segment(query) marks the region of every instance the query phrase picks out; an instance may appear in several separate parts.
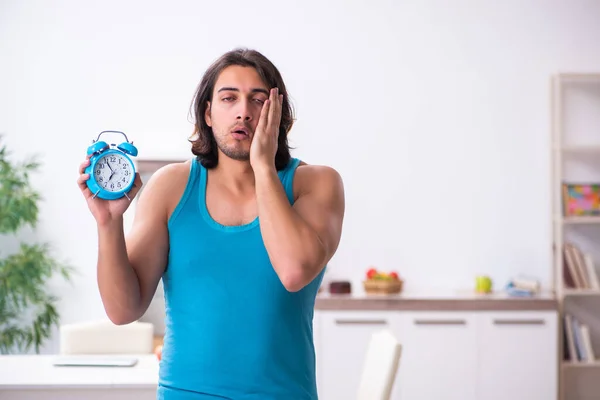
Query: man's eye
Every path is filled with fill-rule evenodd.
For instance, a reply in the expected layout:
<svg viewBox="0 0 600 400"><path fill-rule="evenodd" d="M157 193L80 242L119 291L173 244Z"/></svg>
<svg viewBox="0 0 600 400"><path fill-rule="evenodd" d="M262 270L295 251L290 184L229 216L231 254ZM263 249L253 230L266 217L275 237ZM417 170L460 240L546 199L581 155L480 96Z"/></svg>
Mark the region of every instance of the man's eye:
<svg viewBox="0 0 600 400"><path fill-rule="evenodd" d="M255 101L261 104L263 104L265 100L258 98L253 100L255 100Z"/></svg>
<svg viewBox="0 0 600 400"><path fill-rule="evenodd" d="M231 97L226 97L221 100L223 101L231 101L235 98Z"/></svg>

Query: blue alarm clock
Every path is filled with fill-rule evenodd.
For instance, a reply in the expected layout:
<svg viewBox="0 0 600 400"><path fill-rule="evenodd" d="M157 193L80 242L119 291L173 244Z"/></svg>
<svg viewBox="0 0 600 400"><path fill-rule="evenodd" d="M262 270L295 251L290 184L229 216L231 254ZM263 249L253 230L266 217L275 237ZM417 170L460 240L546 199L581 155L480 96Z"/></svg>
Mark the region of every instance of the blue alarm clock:
<svg viewBox="0 0 600 400"><path fill-rule="evenodd" d="M127 195L134 183L136 172L135 166L130 156L134 157L138 155L138 150L128 139L124 132L116 131L102 131L88 148L87 153L90 157L90 165L85 169L85 173L90 174L86 184L95 197L107 200L114 200L119 199L125 196L129 199ZM125 142L118 145L108 143L104 141L99 141L100 137L105 133L118 133L124 136Z"/></svg>

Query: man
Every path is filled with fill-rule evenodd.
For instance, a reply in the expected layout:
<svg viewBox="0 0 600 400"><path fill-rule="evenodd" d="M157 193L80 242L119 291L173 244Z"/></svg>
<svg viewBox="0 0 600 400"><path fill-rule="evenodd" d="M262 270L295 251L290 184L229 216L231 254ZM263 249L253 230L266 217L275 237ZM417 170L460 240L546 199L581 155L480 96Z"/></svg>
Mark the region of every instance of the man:
<svg viewBox="0 0 600 400"><path fill-rule="evenodd" d="M166 302L166 330L160 369L158 399L317 399L312 323L314 302L327 263L336 251L340 239L345 206L343 185L339 174L330 167L308 165L290 156L287 137L293 122L292 113L284 83L277 68L259 52L247 50L235 50L224 55L209 67L199 86L194 101L195 137L192 141L193 160L165 166L153 175L139 199L131 231L125 239L122 216L130 203L127 198L109 201L94 198L85 185L87 160L80 167L79 185L97 222L99 243L97 270L99 290L108 317L116 324L130 323L144 315L162 276ZM129 197L135 196L142 184L138 175Z"/></svg>

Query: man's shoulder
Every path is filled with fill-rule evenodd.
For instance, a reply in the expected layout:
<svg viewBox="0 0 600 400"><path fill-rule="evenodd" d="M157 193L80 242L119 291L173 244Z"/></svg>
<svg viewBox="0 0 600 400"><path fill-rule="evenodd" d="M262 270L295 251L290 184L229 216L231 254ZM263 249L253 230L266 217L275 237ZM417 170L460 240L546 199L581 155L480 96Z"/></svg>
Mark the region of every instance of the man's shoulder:
<svg viewBox="0 0 600 400"><path fill-rule="evenodd" d="M188 159L183 161L177 162L172 162L165 165L159 168L154 174L160 176L167 176L172 177L175 175L179 175L183 173L188 174L190 168L192 160Z"/></svg>
<svg viewBox="0 0 600 400"><path fill-rule="evenodd" d="M149 183L153 180L154 186L163 188L178 184L183 180L187 181L190 170L191 160L170 163L161 167L154 172L150 178Z"/></svg>
<svg viewBox="0 0 600 400"><path fill-rule="evenodd" d="M184 190L188 180L190 171L191 160L186 161L170 163L159 168L153 173L148 181L143 183L143 190L151 194L156 195L164 199L167 199L173 196L176 196Z"/></svg>
<svg viewBox="0 0 600 400"><path fill-rule="evenodd" d="M340 173L333 167L325 165L314 165L301 161L297 168L294 186L295 191L298 196L322 187L335 187L343 190L343 181Z"/></svg>
<svg viewBox="0 0 600 400"><path fill-rule="evenodd" d="M309 164L301 160L297 168L297 173L298 178L307 180L314 179L326 179L341 180L341 176L339 172L334 168L330 166L326 165L321 165Z"/></svg>

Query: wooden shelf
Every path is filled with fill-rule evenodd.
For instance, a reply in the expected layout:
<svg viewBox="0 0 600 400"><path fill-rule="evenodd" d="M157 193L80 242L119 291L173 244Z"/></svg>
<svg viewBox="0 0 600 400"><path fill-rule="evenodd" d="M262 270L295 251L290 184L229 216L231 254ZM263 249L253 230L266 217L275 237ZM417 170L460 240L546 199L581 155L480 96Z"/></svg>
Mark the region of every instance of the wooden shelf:
<svg viewBox="0 0 600 400"><path fill-rule="evenodd" d="M561 73L556 76L563 84L570 83L575 83L596 84L600 84L600 73L582 73L573 72L569 73Z"/></svg>
<svg viewBox="0 0 600 400"><path fill-rule="evenodd" d="M164 159L166 160L158 159L138 159L136 161L137 165L137 169L140 174L152 174L164 166L174 163L182 162L186 160L181 159L177 160L173 159Z"/></svg>
<svg viewBox="0 0 600 400"><path fill-rule="evenodd" d="M600 224L600 216L570 216L568 217L561 217L563 224L573 225L580 224Z"/></svg>
<svg viewBox="0 0 600 400"><path fill-rule="evenodd" d="M565 297L566 296L600 296L600 290L592 289L574 289L570 288L568 289L564 289L563 293Z"/></svg>
<svg viewBox="0 0 600 400"><path fill-rule="evenodd" d="M559 151L565 154L582 155L596 155L600 154L600 145L579 145L575 146L556 147L555 150Z"/></svg>
<svg viewBox="0 0 600 400"><path fill-rule="evenodd" d="M600 126L597 110L600 103L600 73L562 73L554 76L552 81L551 138L550 150L552 159L551 177L552 181L552 192L553 266L554 288L558 289L561 321L561 340L559 344L560 364L560 400L586 400L597 397L600 389L600 320L595 310L596 300L600 300L600 290L566 288L564 269L566 264L570 263L569 271L573 270L574 263L580 267L584 263L586 272L590 258L596 272L600 264L600 254L595 250L600 239L600 231L594 225L600 225L600 216L564 216L564 182L581 182L590 183L600 176L600 145L598 141ZM563 348L567 342L565 328L567 324L571 327L571 332L579 332L591 342L594 362L562 360ZM568 242L578 251L569 251L570 256L565 257L564 248ZM584 271L580 271L578 280L587 280L580 275L590 276ZM588 330L581 332L583 325ZM573 348L573 342L566 346Z"/></svg>
<svg viewBox="0 0 600 400"><path fill-rule="evenodd" d="M593 362L578 362L566 361L562 361L562 368L566 369L571 368L599 368L600 370L600 360L596 360Z"/></svg>

